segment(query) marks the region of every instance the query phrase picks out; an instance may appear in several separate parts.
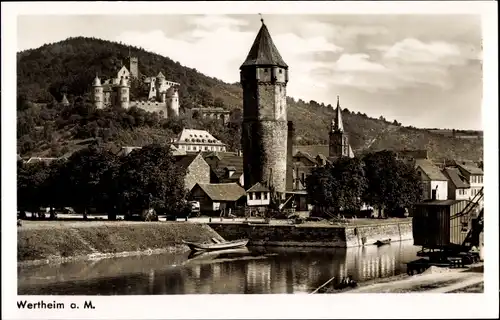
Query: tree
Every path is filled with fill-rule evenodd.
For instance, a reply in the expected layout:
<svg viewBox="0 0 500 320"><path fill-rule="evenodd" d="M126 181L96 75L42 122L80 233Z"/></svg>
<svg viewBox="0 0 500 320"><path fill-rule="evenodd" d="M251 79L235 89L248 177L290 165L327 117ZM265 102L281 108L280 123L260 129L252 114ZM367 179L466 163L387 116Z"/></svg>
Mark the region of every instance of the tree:
<svg viewBox="0 0 500 320"><path fill-rule="evenodd" d="M108 207L106 202L109 198L109 194L112 190L108 184L111 179L106 179L110 174L110 170L116 170L118 163L116 156L109 151L100 148L96 146L90 146L89 148L83 149L73 154L61 171L62 177L66 177L58 181L66 188L68 195L68 204L83 211L85 219L90 208L104 208Z"/></svg>
<svg viewBox="0 0 500 320"><path fill-rule="evenodd" d="M17 199L18 209L21 213L21 217L25 218L25 212L38 213L41 206L47 205L47 200L45 197L46 193L44 189L49 173L48 167L44 162L24 163L22 161L18 161L17 166Z"/></svg>
<svg viewBox="0 0 500 320"><path fill-rule="evenodd" d="M368 180L368 186L363 195L363 200L376 208L381 212L385 210L392 212L398 209L408 207L420 200L421 194L421 185L417 174L414 168L402 161L397 160L395 153L391 151L382 151L368 154L363 158L365 165L365 175Z"/></svg>
<svg viewBox="0 0 500 320"><path fill-rule="evenodd" d="M324 210L326 213L331 212L337 214L342 210L353 211L359 210L362 204L361 199L364 191L367 186L367 182L364 176L363 162L359 159L355 158L340 158L335 162L324 167L320 167L313 169L312 173L306 180L306 187L312 204Z"/></svg>
<svg viewBox="0 0 500 320"><path fill-rule="evenodd" d="M152 208L159 212L181 212L186 210L184 182L185 173L176 165L175 160L171 153L169 146L161 146L156 144L147 146L132 152L124 159L119 169L115 182L115 202L125 214L142 213L145 209Z"/></svg>

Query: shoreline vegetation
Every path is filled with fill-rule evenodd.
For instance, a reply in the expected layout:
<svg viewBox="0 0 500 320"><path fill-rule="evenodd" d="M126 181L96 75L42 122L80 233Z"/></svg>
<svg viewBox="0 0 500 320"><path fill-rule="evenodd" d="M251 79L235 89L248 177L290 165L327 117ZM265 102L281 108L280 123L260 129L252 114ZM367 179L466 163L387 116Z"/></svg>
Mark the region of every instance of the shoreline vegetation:
<svg viewBox="0 0 500 320"><path fill-rule="evenodd" d="M18 229L18 237L17 254L18 266L63 262L86 259L97 259L137 255L154 254L170 252L183 252L188 250L187 246L182 244L182 240L198 242L209 241L213 238L223 240L216 232L207 225L199 223L157 222L122 222L118 223L108 222L96 222L76 224L72 223L67 224L54 222L53 227L49 229L42 225L38 226L23 227Z"/></svg>

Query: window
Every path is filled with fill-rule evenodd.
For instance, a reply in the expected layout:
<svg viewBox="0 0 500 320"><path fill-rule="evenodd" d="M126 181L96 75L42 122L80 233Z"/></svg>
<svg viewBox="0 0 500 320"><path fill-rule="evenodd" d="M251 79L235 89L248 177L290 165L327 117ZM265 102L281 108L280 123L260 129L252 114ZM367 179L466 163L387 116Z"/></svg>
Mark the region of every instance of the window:
<svg viewBox="0 0 500 320"><path fill-rule="evenodd" d="M265 70L264 68L264 72L267 73L268 71L267 67Z"/></svg>
<svg viewBox="0 0 500 320"><path fill-rule="evenodd" d="M281 68L280 70L279 68L279 72L281 75L283 70Z"/></svg>
<svg viewBox="0 0 500 320"><path fill-rule="evenodd" d="M257 200L261 200L261 193L255 193L256 199Z"/></svg>
<svg viewBox="0 0 500 320"><path fill-rule="evenodd" d="M187 148L188 151L192 149L191 148L189 145Z"/></svg>
<svg viewBox="0 0 500 320"><path fill-rule="evenodd" d="M266 200L268 199L268 195L267 192L264 192L263 195L263 199Z"/></svg>
<svg viewBox="0 0 500 320"><path fill-rule="evenodd" d="M249 193L249 199L252 200L253 200L253 193Z"/></svg>
<svg viewBox="0 0 500 320"><path fill-rule="evenodd" d="M208 147L206 146L205 145L204 150L208 150Z"/></svg>

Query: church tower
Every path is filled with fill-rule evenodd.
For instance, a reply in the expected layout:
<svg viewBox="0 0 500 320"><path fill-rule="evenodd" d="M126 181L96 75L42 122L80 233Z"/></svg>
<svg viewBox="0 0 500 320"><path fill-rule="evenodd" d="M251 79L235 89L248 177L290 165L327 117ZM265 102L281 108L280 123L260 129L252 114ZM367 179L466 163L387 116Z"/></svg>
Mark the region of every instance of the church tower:
<svg viewBox="0 0 500 320"><path fill-rule="evenodd" d="M117 89L118 91L118 105L119 105L123 108L128 109L129 107L129 87L127 82L126 79L122 78Z"/></svg>
<svg viewBox="0 0 500 320"><path fill-rule="evenodd" d="M261 18L262 25L246 59L240 68L240 76L243 89L243 108L242 139L245 189L248 189L256 183L260 182L272 187L276 192L284 193L286 189L287 163L287 145L288 131L286 97L286 87L288 80L288 66L283 60L272 40L269 31Z"/></svg>
<svg viewBox="0 0 500 320"><path fill-rule="evenodd" d="M347 134L344 129L342 118L342 112L339 101L339 97L337 95L337 106L335 112L335 116L331 123L331 127L329 135L329 157L334 160L343 157L353 157L352 151L350 147Z"/></svg>
<svg viewBox="0 0 500 320"><path fill-rule="evenodd" d="M102 109L104 105L104 96L103 87L101 84L101 80L99 79L97 73L96 76L92 84L93 90L93 100L94 106L98 109Z"/></svg>

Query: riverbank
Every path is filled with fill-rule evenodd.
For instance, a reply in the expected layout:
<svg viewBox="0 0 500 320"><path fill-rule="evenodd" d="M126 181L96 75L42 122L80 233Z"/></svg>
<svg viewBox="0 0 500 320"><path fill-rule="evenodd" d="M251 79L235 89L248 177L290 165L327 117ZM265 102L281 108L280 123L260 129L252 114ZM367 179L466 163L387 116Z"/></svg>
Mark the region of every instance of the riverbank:
<svg viewBox="0 0 500 320"><path fill-rule="evenodd" d="M377 279L359 283L357 287L353 289L335 290L331 288L325 289L320 293L406 293L417 292L440 293L480 293L484 292L484 274L483 263L478 263L464 268L456 269L433 267L427 269L424 273L412 276L406 274L402 274L392 277Z"/></svg>
<svg viewBox="0 0 500 320"><path fill-rule="evenodd" d="M18 228L17 255L19 265L29 265L85 259L98 259L125 256L187 251L188 247L182 244L182 240L200 242L209 241L213 238L224 240L215 231L205 224L176 222L144 222L122 221L90 221L86 222L58 221L23 221L23 226Z"/></svg>
<svg viewBox="0 0 500 320"><path fill-rule="evenodd" d="M330 224L323 222L308 222L300 224L290 224L288 220L283 223L272 222L268 224L248 222L215 221L207 224L227 240L236 240L244 237L250 240L249 245L256 246L314 247L337 247L344 248L359 247L376 244L378 241L399 242L413 239L411 218L381 220L377 219L353 219L345 223Z"/></svg>

